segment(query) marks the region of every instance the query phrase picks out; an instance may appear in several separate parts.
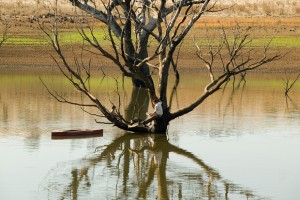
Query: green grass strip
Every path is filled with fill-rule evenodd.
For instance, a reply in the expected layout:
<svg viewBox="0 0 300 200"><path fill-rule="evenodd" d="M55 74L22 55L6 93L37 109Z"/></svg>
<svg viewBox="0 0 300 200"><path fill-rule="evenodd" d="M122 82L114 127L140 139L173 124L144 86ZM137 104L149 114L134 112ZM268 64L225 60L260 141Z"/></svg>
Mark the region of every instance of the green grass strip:
<svg viewBox="0 0 300 200"><path fill-rule="evenodd" d="M273 38L267 37L258 37L253 39L251 45L254 47L262 47L267 44L268 41L272 40L270 47L277 47L296 48L300 48L300 38L296 36L277 36ZM45 35L41 34L42 35L14 35L9 38L5 43L7 45L23 45L36 46L49 45L49 39ZM82 44L83 40L81 36L76 30L72 32L61 32L59 35L59 40L62 45L71 45ZM110 41L107 34L100 30L94 32L94 36L96 37L99 44L103 46L107 46L112 45ZM203 46L207 46L208 42L207 38L197 38L196 41L197 44ZM214 46L219 44L222 38L214 38L209 42ZM193 41L188 38L184 42L184 46L188 45L188 46L193 44ZM93 39L90 33L86 33L92 41ZM152 43L150 47L156 47L156 43ZM228 40L232 42L232 38ZM114 42L118 42L117 38Z"/></svg>

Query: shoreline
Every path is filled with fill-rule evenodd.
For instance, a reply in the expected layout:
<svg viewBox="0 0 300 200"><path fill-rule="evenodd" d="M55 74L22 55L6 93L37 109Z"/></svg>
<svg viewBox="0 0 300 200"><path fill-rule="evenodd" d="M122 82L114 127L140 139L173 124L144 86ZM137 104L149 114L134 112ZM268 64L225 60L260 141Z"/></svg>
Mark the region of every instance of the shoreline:
<svg viewBox="0 0 300 200"><path fill-rule="evenodd" d="M59 73L60 72L58 67L53 65L42 66L38 65L10 65L0 64L0 70L15 70L20 69L25 71L26 70L49 70L54 71ZM288 73L293 74L300 73L300 67L294 67L276 68L272 68L268 66L263 66L261 67L256 69L249 72L247 73L261 73L265 74L269 73L276 74L281 74ZM204 66L202 67L196 67L190 68L186 67L180 68L180 67L177 69L183 73L190 73L194 72L205 73L207 72L207 70ZM112 67L91 67L90 69L93 71L107 71L123 73L116 67L110 66ZM214 71L218 73L218 72L222 72L220 68L216 68ZM173 73L171 69L170 68L170 73Z"/></svg>
<svg viewBox="0 0 300 200"><path fill-rule="evenodd" d="M266 73L296 73L300 71L300 16L278 18L280 17L239 17L241 18L229 17L225 18L219 17L203 17L201 23L197 24L195 28L200 44L205 46L204 42L207 36L218 36L221 25L230 30L238 23L245 28L251 28L250 33L258 42L256 45L258 52L263 44L263 38L277 36L274 46L269 48L269 55L280 53L284 54L288 52L282 59L264 66L254 71ZM12 26L8 33L18 39L23 38L27 39L25 45L19 40L11 40L11 42L5 43L0 47L0 69L9 68L40 69L58 69L50 55L56 55L52 47L48 44L38 42L40 39L45 39L40 29L36 28L37 24L27 22L28 16L18 20L12 21ZM206 69L197 57L195 48L192 41L192 36L188 35L183 46L184 50L181 51L178 64L180 70L184 72L205 72ZM108 70L117 71L118 69L112 62L97 55L86 53L83 62L88 63L91 58L91 65L92 69L97 70L103 69ZM63 44L64 54L72 65L74 54L80 56L81 48L75 49L73 53L70 47L80 47L75 38L67 38L69 43ZM68 37L72 36L76 33L74 29L74 24L65 21L62 25L62 29ZM256 53L253 58L259 60L259 53ZM104 48L109 48L109 44L103 42ZM102 28L98 22L95 27ZM221 63L215 62L216 66ZM38 41L35 43L32 41Z"/></svg>

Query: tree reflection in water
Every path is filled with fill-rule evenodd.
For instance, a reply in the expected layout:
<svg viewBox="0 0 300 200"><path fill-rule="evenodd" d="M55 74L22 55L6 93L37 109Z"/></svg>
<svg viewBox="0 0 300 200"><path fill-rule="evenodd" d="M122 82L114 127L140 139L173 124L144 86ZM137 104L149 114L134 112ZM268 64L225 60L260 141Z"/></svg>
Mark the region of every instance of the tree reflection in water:
<svg viewBox="0 0 300 200"><path fill-rule="evenodd" d="M64 190L60 195L60 199L86 199L87 195L95 194L87 199L99 199L103 198L110 199L195 199L227 199L231 198L238 199L261 199L252 192L226 180L222 177L218 171L209 166L202 160L192 153L178 147L168 142L167 137L160 135L141 135L128 133L116 139L107 146L96 149L94 156L84 159L84 166L76 165L68 174L69 185L64 185ZM185 165L184 167L177 165L176 160L168 158L170 154L178 156L188 163L180 163ZM191 164L195 164L196 168L188 168ZM49 192L52 193L58 192L48 188Z"/></svg>
<svg viewBox="0 0 300 200"><path fill-rule="evenodd" d="M54 197L53 199L160 199L260 199L260 198L250 191L222 178L219 172L208 165L202 160L193 154L170 143L165 135L143 135L128 133L113 140L109 145L97 147L93 156L83 159L79 162L72 163L72 167L63 165L61 170L61 168L53 170L54 175L51 175L46 187L49 193L48 199ZM149 100L146 90L137 88L132 90L130 102L127 107L124 117L128 120L135 118L144 119L148 110ZM60 197L55 196L57 192Z"/></svg>

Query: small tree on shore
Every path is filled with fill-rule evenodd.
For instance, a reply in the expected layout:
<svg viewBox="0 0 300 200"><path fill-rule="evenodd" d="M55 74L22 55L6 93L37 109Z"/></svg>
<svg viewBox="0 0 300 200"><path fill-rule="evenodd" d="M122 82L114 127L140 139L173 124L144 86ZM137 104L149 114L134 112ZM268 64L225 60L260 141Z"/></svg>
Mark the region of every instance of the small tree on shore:
<svg viewBox="0 0 300 200"><path fill-rule="evenodd" d="M199 60L199 64L206 67L210 80L197 99L189 105L176 111L170 111L170 105L172 104L173 92L168 97L167 92L169 81L170 70L174 70L176 79L174 91L179 83L180 75L178 69L178 52L184 39L203 15L209 12L215 12L215 2L208 0L183 0L173 1L125 0L101 1L101 6L93 1L69 0L72 5L85 12L99 21L106 27L110 44L110 50L106 49L99 41L92 27L88 25L88 30L82 27L78 30L82 37L89 45L99 51L104 58L113 62L125 76L132 78L134 87L145 87L151 99L159 98L163 106L163 115L156 122L154 126L141 125L133 127L123 118L118 109L111 112L103 103L103 99L92 94L85 80L91 76L88 68L75 62L74 67L63 54L58 36L57 21L54 21L52 29L49 31L41 26L50 39L52 45L60 60L54 58L62 73L72 84L79 91L90 99L91 104L84 104L68 100L48 90L58 101L83 106L93 107L99 110L106 119L116 126L122 129L135 132L146 132L165 133L170 121L192 111L201 104L210 96L216 92L229 81L231 77L253 70L265 64L279 59L280 55L268 56L269 42L258 54L257 49L252 48L248 31L237 26L232 34L228 35L224 29L221 30L220 43L216 45L209 41L206 50L200 47L194 39ZM159 79L156 86L150 74L150 68L157 68ZM150 50L149 43L150 39L155 41L155 47ZM257 54L261 57L254 59L253 54Z"/></svg>
<svg viewBox="0 0 300 200"><path fill-rule="evenodd" d="M2 46L5 41L9 38L8 34L9 26L8 22L4 19L4 20L0 18L0 22L2 23L2 28L1 26L2 32L2 36L0 38L0 47Z"/></svg>

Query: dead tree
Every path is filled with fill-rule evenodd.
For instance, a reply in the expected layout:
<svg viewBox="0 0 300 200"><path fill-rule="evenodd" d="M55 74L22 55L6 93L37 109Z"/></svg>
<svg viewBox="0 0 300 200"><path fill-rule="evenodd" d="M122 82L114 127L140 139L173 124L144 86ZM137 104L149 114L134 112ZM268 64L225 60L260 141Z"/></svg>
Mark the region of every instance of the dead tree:
<svg viewBox="0 0 300 200"><path fill-rule="evenodd" d="M119 111L112 113L105 106L102 99L92 94L86 84L86 79L90 77L89 68L75 61L77 66L73 67L63 53L58 36L57 21L54 21L52 28L48 30L43 28L44 32L50 37L51 43L59 58L54 58L62 73L73 85L76 89L90 99L91 104L83 104L70 101L52 92L53 96L59 101L85 107L92 107L97 109L109 122L122 129L134 132L146 132L165 133L170 121L190 112L200 105L210 96L222 88L232 77L243 74L280 58L280 55L268 55L269 42L258 54L257 49L251 48L251 40L247 31L243 32L241 28L237 27L232 35L228 35L223 28L222 32L221 43L217 45L209 44L206 50L202 49L196 43L199 60L199 66L206 66L210 80L197 99L190 105L175 111L170 110L174 91L169 98L167 92L169 81L170 70L174 70L177 79L175 89L178 84L179 76L177 60L178 52L184 39L198 20L206 13L215 11L215 2L208 0L180 0L172 1L126 0L122 1L114 0L105 2L101 1L100 5L94 1L70 0L70 2L75 8L85 12L102 23L106 26L111 50L106 49L97 38L91 25L86 29L81 26L79 32L84 40L104 57L114 63L125 76L131 77L135 86L143 86L147 89L151 99L159 98L163 106L164 113L151 128L145 125L131 127L121 116ZM158 70L159 78L157 86L153 81L148 68L154 68ZM149 39L155 40L155 44L151 47L153 51L149 51ZM253 54L260 55L259 58L254 59Z"/></svg>
<svg viewBox="0 0 300 200"><path fill-rule="evenodd" d="M0 28L2 28L2 36L0 38L0 47L2 46L5 41L7 41L8 37L9 39L8 32L8 31L10 27L8 22L4 20L3 21L2 20L0 17L0 22L1 20L3 25L4 26Z"/></svg>

